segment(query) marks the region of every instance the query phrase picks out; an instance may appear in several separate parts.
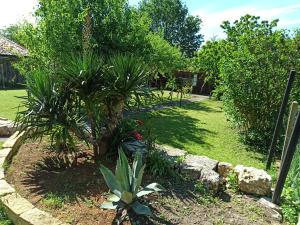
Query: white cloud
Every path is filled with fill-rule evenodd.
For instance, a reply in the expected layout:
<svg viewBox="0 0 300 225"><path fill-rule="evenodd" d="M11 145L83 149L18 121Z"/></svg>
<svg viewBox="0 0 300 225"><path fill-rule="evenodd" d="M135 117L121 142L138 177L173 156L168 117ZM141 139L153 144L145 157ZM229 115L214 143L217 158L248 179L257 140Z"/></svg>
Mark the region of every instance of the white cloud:
<svg viewBox="0 0 300 225"><path fill-rule="evenodd" d="M208 10L198 10L193 13L193 15L197 15L203 20L202 27L202 32L205 36L206 41L216 35L219 39L225 37L225 35L220 27L221 23L227 20L233 22L238 19L242 16L246 14L261 16L261 18L266 20L279 19L279 27L285 28L293 25L300 24L300 19L289 16L297 13L298 11L300 14L300 4L294 4L282 7L277 7L265 9L260 9L256 6L250 5L246 5L229 9L224 9L226 10L212 12Z"/></svg>
<svg viewBox="0 0 300 225"><path fill-rule="evenodd" d="M0 0L0 28L14 24L24 19L30 20L31 21L33 20L32 13L34 9L34 8L37 4L37 0Z"/></svg>

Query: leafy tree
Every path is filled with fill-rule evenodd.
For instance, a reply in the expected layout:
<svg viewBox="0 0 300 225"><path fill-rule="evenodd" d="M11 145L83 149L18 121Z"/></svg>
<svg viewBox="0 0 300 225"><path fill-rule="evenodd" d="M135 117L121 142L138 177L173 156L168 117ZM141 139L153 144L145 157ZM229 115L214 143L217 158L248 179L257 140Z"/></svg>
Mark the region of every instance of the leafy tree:
<svg viewBox="0 0 300 225"><path fill-rule="evenodd" d="M227 44L225 40L213 40L211 41L207 41L197 53L193 61L193 66L194 70L199 72L205 76L205 83L207 83L216 87L218 86L221 81L220 74L220 65L219 65L221 60L226 54L226 50L227 46L225 45ZM218 95L222 94L221 87L218 88L218 89L213 92L217 93L218 97L221 97Z"/></svg>
<svg viewBox="0 0 300 225"><path fill-rule="evenodd" d="M38 22L36 26L25 22L18 34L18 40L30 50L30 57L25 59L20 63L18 63L18 68L25 74L33 69L40 68L48 68L52 70L58 69L65 64L66 55L72 52L83 52L85 47L97 54L105 57L120 52L126 52L133 53L153 63L150 63L155 71L158 71L158 66L161 73L169 73L175 70L175 68L182 67L185 62L176 46L172 46L159 34L153 34L150 30L150 20L146 14L134 8L129 6L127 0L108 0L102 1L74 0L70 1L64 0L59 2L52 0L40 0L40 4L35 14L37 18Z"/></svg>
<svg viewBox="0 0 300 225"><path fill-rule="evenodd" d="M179 46L182 52L186 54L188 57L192 57L194 53L200 46L203 41L203 36L198 32L200 31L201 19L198 17L189 15L187 7L183 4L181 0L143 0L140 4L140 10L148 14L152 20L151 26L151 30L155 32L163 32L163 37L171 44L175 46Z"/></svg>
<svg viewBox="0 0 300 225"><path fill-rule="evenodd" d="M177 47L173 46L172 46L158 34L152 33L151 33L146 37L149 41L151 47L149 51L148 60L153 70L160 74L165 75L171 76L177 69L181 69L185 67L186 66L185 59L185 58Z"/></svg>
<svg viewBox="0 0 300 225"><path fill-rule="evenodd" d="M129 6L127 0L110 0L100 1L78 0L64 0L60 1L50 0L39 0L39 6L35 13L37 20L37 25L27 24L21 33L20 38L24 44L30 51L31 59L26 59L24 64L28 64L34 67L44 67L54 69L58 68L64 65L65 55L71 52L83 52L84 41L87 34L90 49L97 54L106 56L113 55L118 52L130 52L142 56L146 54L145 50L149 49L150 45L147 39L150 24L149 19L134 8ZM24 70L30 71L30 69L23 66Z"/></svg>
<svg viewBox="0 0 300 225"><path fill-rule="evenodd" d="M250 143L264 147L268 146L275 123L277 114L287 81L290 69L296 66L299 62L293 58L292 41L284 30L275 30L278 20L270 21L260 21L259 17L247 15L231 24L227 21L221 25L227 35L227 43L229 47L226 52L226 56L221 61L220 70L224 87L224 100L227 113L241 129L245 135L246 140ZM295 88L294 96L299 91Z"/></svg>
<svg viewBox="0 0 300 225"><path fill-rule="evenodd" d="M14 24L12 25L11 25L2 29L0 29L0 35L1 35L15 42L18 42L17 34L20 29L20 26L22 26L22 24Z"/></svg>

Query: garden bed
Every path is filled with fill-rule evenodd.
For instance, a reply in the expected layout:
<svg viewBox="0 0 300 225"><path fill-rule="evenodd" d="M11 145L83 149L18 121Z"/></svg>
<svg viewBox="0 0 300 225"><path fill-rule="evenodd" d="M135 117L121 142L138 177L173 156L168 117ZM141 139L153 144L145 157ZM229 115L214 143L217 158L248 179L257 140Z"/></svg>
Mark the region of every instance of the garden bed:
<svg viewBox="0 0 300 225"><path fill-rule="evenodd" d="M39 208L49 212L54 216L68 223L77 225L112 224L116 216L115 211L99 209L99 205L105 200L108 190L97 165L96 167L90 159L90 151L87 147L84 151L84 157L79 160L77 166L64 168L63 163L53 163L52 159L56 159L53 153L46 151L48 144L44 141L40 143L35 143L29 142L23 145L13 161L7 172L6 176L9 183L13 184L19 193ZM216 197L213 197L203 191L201 187L190 181L182 178L169 178L171 177L157 178L146 175L144 181L147 184L153 181L157 181L163 185L167 191L159 194L153 194L143 199L144 203L150 206L154 215L151 219L144 217L132 217L136 225L139 220L139 224L250 224L278 224L278 222L270 217L269 212L259 207L255 198L248 197L244 195L240 195L229 192L223 192ZM111 169L115 167L114 159L105 160L104 164ZM129 220L124 224L130 224Z"/></svg>

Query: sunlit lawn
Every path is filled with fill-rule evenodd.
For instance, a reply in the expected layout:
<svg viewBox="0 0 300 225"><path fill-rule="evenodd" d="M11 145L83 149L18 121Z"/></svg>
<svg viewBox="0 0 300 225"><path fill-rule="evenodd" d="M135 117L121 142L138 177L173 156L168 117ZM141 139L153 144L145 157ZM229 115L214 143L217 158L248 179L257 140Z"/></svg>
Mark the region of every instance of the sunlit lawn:
<svg viewBox="0 0 300 225"><path fill-rule="evenodd" d="M18 110L18 106L20 105L21 99L16 97L27 95L25 90L0 90L0 117L8 118L9 119L13 120Z"/></svg>
<svg viewBox="0 0 300 225"><path fill-rule="evenodd" d="M222 109L222 102L211 100L207 100L202 102L187 104L181 108L177 107L145 114L139 114L138 118L145 120L146 124L153 128L153 133L157 137L157 141L162 144L184 149L193 154L202 155L221 161L230 162L235 165L240 164L262 168L263 168L263 155L253 151L248 150L246 146L240 142L237 131L230 127L230 122L226 120L225 114Z"/></svg>
<svg viewBox="0 0 300 225"><path fill-rule="evenodd" d="M157 138L157 141L161 144L169 145L175 147L184 149L193 154L205 155L216 160L230 162L234 164L241 164L263 168L263 155L253 151L248 150L246 146L240 142L237 131L230 127L230 122L228 122L222 109L222 102L210 100L184 105L182 108L178 107L171 108L151 113L140 114L139 117L144 120L153 128L153 132ZM26 95L26 90L0 90L0 117L14 119L21 100L16 96L22 96ZM164 103L169 95L165 91L162 98ZM174 93L174 100L176 100L176 93Z"/></svg>

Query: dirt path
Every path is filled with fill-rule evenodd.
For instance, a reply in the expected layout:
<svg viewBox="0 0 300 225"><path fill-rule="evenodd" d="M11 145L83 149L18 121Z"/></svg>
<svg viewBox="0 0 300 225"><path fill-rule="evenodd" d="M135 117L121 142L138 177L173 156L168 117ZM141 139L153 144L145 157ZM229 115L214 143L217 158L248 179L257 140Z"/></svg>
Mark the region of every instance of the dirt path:
<svg viewBox="0 0 300 225"><path fill-rule="evenodd" d="M143 112L144 113L148 112L152 112L165 109L168 108L178 106L180 106L180 101L172 101L164 104L160 104L154 105L150 107L141 107L140 109L132 111L126 111L124 114L124 116L128 116ZM198 102L206 100L210 98L209 96L202 95L190 94L191 97L187 99L183 99L181 103L183 105L193 102Z"/></svg>

